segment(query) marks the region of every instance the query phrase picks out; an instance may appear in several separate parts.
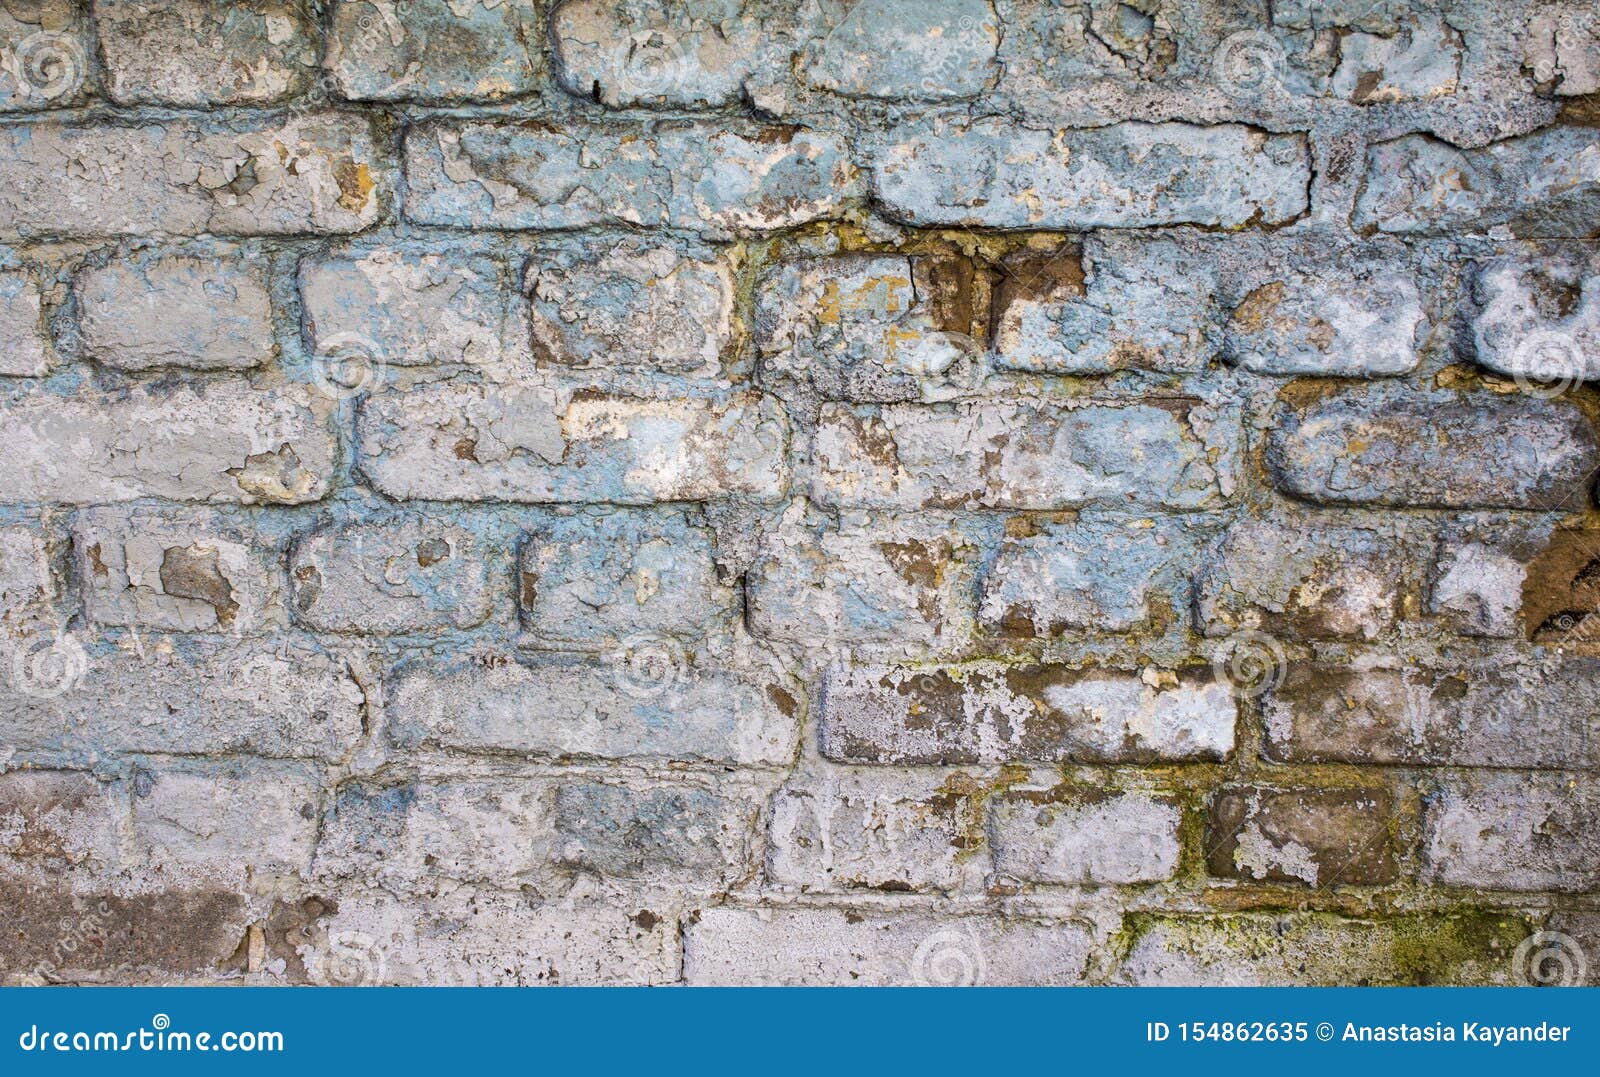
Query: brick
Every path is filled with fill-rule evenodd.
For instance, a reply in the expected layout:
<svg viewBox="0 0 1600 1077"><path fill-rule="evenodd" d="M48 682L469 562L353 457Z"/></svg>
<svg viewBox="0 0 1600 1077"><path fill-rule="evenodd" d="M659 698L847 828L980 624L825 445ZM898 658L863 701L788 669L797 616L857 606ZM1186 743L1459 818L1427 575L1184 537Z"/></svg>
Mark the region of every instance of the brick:
<svg viewBox="0 0 1600 1077"><path fill-rule="evenodd" d="M997 669L978 665L919 670L915 667L869 666L830 670L822 696L819 733L822 754L838 761L919 765L948 765L1008 762L1142 762L1225 758L1233 748L1237 706L1228 686L1190 679L1157 687L1131 674L1084 672L1061 666L1016 666Z"/></svg>
<svg viewBox="0 0 1600 1077"><path fill-rule="evenodd" d="M491 369L516 354L510 331L508 304L500 283L501 269L491 257L464 252L375 249L329 256L313 255L301 261L298 280L308 342L315 355L336 355L342 350L353 350L381 364L401 367L452 364Z"/></svg>
<svg viewBox="0 0 1600 1077"><path fill-rule="evenodd" d="M182 119L145 127L46 124L0 127L0 240L41 235L94 236L169 234L264 235L350 233L372 225L384 211L392 185L389 166L380 158L367 121L346 115L306 115L279 123L251 119L230 127Z"/></svg>
<svg viewBox="0 0 1600 1077"><path fill-rule="evenodd" d="M1280 521L1244 519L1234 524L1205 556L1195 574L1195 608L1197 625L1206 635L1216 637L1240 631L1258 631L1302 639L1373 639L1395 627L1403 599L1402 551L1395 539L1376 530L1338 525L1328 521Z"/></svg>
<svg viewBox="0 0 1600 1077"><path fill-rule="evenodd" d="M39 377L48 373L51 365L51 349L42 314L41 294L33 277L24 270L0 270L0 376L15 377Z"/></svg>
<svg viewBox="0 0 1600 1077"><path fill-rule="evenodd" d="M1521 238L1580 238L1593 235L1597 203L1600 198L1600 155L1595 154L1592 132L1578 127L1554 127L1529 135L1493 143L1480 149L1462 150L1418 133L1368 147L1365 181L1351 222L1355 228L1393 233L1447 234L1505 227Z"/></svg>
<svg viewBox="0 0 1600 1077"><path fill-rule="evenodd" d="M1482 308L1472 324L1476 360L1497 373L1553 383L1558 390L1576 381L1600 379L1600 269L1600 253L1543 251L1495 258L1481 267L1474 279L1474 294Z"/></svg>
<svg viewBox="0 0 1600 1077"><path fill-rule="evenodd" d="M902 771L867 772L840 768L792 780L773 797L766 869L769 880L778 885L815 893L930 891L949 893L980 886L985 860L975 855L983 840L979 824L982 790L975 780L959 773Z"/></svg>
<svg viewBox="0 0 1600 1077"><path fill-rule="evenodd" d="M161 772L135 784L131 822L133 862L168 884L179 878L196 883L258 883L277 875L306 874L316 841L321 798L320 785L309 772L278 767L246 773L237 771Z"/></svg>
<svg viewBox="0 0 1600 1077"><path fill-rule="evenodd" d="M1090 950L1089 932L1076 924L970 916L937 917L922 913L869 913L829 909L749 909L728 907L705 909L685 927L684 978L689 985L884 986L1068 985L1082 981Z"/></svg>
<svg viewBox="0 0 1600 1077"><path fill-rule="evenodd" d="M50 565L50 553L43 534L35 528L23 525L0 527L0 625L9 628L20 627L34 616L45 611L56 592Z"/></svg>
<svg viewBox="0 0 1600 1077"><path fill-rule="evenodd" d="M342 95L348 99L378 101L491 102L536 92L543 70L542 52L543 32L533 0L507 0L494 4L461 4L443 0L412 0L402 12L371 0L337 0L333 7L326 63Z"/></svg>
<svg viewBox="0 0 1600 1077"><path fill-rule="evenodd" d="M553 855L552 792L546 783L511 779L471 780L441 779L391 786L351 783L342 785L332 799L316 849L315 872L320 879L361 878L394 892L426 890L442 878L512 890L546 876Z"/></svg>
<svg viewBox="0 0 1600 1077"><path fill-rule="evenodd" d="M1516 916L1477 911L1458 914L1421 912L1389 920L1360 920L1315 913L1286 915L1250 914L1209 917L1140 917L1136 942L1113 977L1113 983L1143 986L1258 986L1409 985L1484 986L1509 984L1514 973L1511 955L1527 931L1526 923Z"/></svg>
<svg viewBox="0 0 1600 1077"><path fill-rule="evenodd" d="M328 918L323 944L312 951L307 962L311 980L318 983L479 986L606 986L666 984L678 979L677 919L637 905L621 906L578 899L552 904L533 904L522 894L459 891L422 902L402 900L378 892L341 896L336 912Z"/></svg>
<svg viewBox="0 0 1600 1077"><path fill-rule="evenodd" d="M270 361L276 354L266 268L240 250L224 249L195 254L170 254L117 261L84 270L76 280L75 291L85 354L103 365L132 372L168 367L202 370L245 370Z"/></svg>
<svg viewBox="0 0 1600 1077"><path fill-rule="evenodd" d="M1213 876L1250 881L1297 882L1325 888L1341 885L1379 885L1396 880L1398 868L1392 835L1395 810L1391 795L1386 790L1364 789L1323 790L1229 787L1215 794L1210 804L1205 841L1207 868Z"/></svg>
<svg viewBox="0 0 1600 1077"><path fill-rule="evenodd" d="M1217 258L1215 251L1196 251L1170 241L1141 237L1134 241L1113 233L1096 233L1085 240L1081 254L1071 248L1028 248L1001 261L995 293L994 341L997 365L1007 369L1062 374L1096 374L1127 368L1178 372L1197 370L1216 349L1214 299ZM1175 291L1167 283L1181 277L1187 286Z"/></svg>
<svg viewBox="0 0 1600 1077"><path fill-rule="evenodd" d="M566 229L608 224L679 227L716 236L771 231L837 215L856 188L847 148L837 136L790 127L741 132L694 125L666 125L649 128L552 127L547 124L437 121L412 126L406 138L407 217L416 223L492 229Z"/></svg>
<svg viewBox="0 0 1600 1077"><path fill-rule="evenodd" d="M1405 374L1421 362L1420 349L1430 328L1415 279L1406 267L1384 263L1379 255L1365 254L1354 257L1347 270L1339 272L1324 264L1313 269L1282 269L1270 275L1275 278L1253 287L1228 313L1224 333L1224 350L1229 359L1248 370L1261 374L1366 377Z"/></svg>
<svg viewBox="0 0 1600 1077"><path fill-rule="evenodd" d="M1193 562L1197 536L1179 524L1145 518L1038 523L1029 534L1006 537L982 584L978 617L985 626L1004 635L1019 638L1046 638L1081 631L1125 632L1147 627L1161 628L1184 622L1189 603L1184 568Z"/></svg>
<svg viewBox="0 0 1600 1077"><path fill-rule="evenodd" d="M813 445L812 496L822 504L836 507L1062 509L1095 504L1193 509L1217 506L1233 493L1237 463L1235 417L1190 399L1123 405L1039 406L1004 403L967 403L955 405L888 405L880 408L824 406Z"/></svg>
<svg viewBox="0 0 1600 1077"><path fill-rule="evenodd" d="M1584 570L1600 548L1595 543L1600 536L1579 529L1554 531L1545 519L1525 524L1496 520L1492 522L1467 521L1447 527L1439 535L1428 570L1427 609L1455 631L1465 635L1492 638L1508 638L1539 633L1551 616L1575 615L1573 627L1587 615L1583 611L1600 597L1585 594L1593 589L1583 578ZM1523 617L1526 593L1528 618Z"/></svg>
<svg viewBox="0 0 1600 1077"><path fill-rule="evenodd" d="M1520 891L1592 891L1600 881L1600 801L1586 777L1558 774L1479 773L1451 780L1425 803L1423 840L1427 879L1449 886Z"/></svg>
<svg viewBox="0 0 1600 1077"><path fill-rule="evenodd" d="M1268 454L1275 481L1284 492L1308 501L1327 504L1455 508L1538 508L1575 510L1588 503L1587 481L1597 458L1596 434L1588 419L1571 403L1528 396L1504 397L1462 392L1369 390L1337 394L1299 409L1284 409L1273 431Z"/></svg>
<svg viewBox="0 0 1600 1077"><path fill-rule="evenodd" d="M182 632L222 632L240 636L285 628L287 620L280 561L283 542L211 509L166 507L155 508L107 508L81 513L73 530L74 563L86 617L94 624Z"/></svg>
<svg viewBox="0 0 1600 1077"><path fill-rule="evenodd" d="M1595 659L1576 656L1541 664L1510 663L1491 655L1458 670L1349 669L1341 666L1290 663L1281 685L1264 697L1268 756L1284 762L1346 762L1409 765L1565 767L1600 766L1600 741L1593 736L1589 685L1596 674Z"/></svg>
<svg viewBox="0 0 1600 1077"><path fill-rule="evenodd" d="M389 698L390 733L398 747L424 746L561 758L642 759L786 764L797 740L793 699L781 684L764 685L707 670L690 670L679 654L668 649L659 657L669 667L654 675L634 674L617 653L602 662L552 658L441 670L411 669L398 675Z"/></svg>
<svg viewBox="0 0 1600 1077"><path fill-rule="evenodd" d="M289 563L294 617L299 624L320 631L385 635L409 632L472 628L487 621L495 611L493 563L485 539L460 526L422 517L400 517L393 519L365 519L312 533L297 540Z"/></svg>
<svg viewBox="0 0 1600 1077"><path fill-rule="evenodd" d="M528 263L523 286L529 300L534 351L540 361L565 368L637 368L713 379L719 372L721 358L733 342L734 268L728 258L627 241L613 245L536 254Z"/></svg>
<svg viewBox="0 0 1600 1077"><path fill-rule="evenodd" d="M0 10L0 54L7 55L9 62L0 67L0 112L23 112L74 105L85 95L91 70L90 57L94 49L92 31L80 5L72 0L36 0L26 4L17 4Z"/></svg>
<svg viewBox="0 0 1600 1077"><path fill-rule="evenodd" d="M1075 886L1156 882L1173 877L1178 866L1181 811L1172 800L1140 793L1103 793L1097 791L1060 800L1049 794L1035 799L1025 795L1003 798L991 804L989 828L996 873L1029 882Z"/></svg>
<svg viewBox="0 0 1600 1077"><path fill-rule="evenodd" d="M798 379L826 398L859 401L899 401L942 398L972 380L974 268L966 259L957 257L882 255L845 255L784 262L764 280L757 294L754 337L763 361L763 377Z"/></svg>
<svg viewBox="0 0 1600 1077"><path fill-rule="evenodd" d="M1463 45L1462 35L1441 19L1424 18L1402 25L1398 34L1382 35L1359 32L1341 35L1339 64L1329 90L1336 97L1360 105L1436 100L1459 92Z"/></svg>
<svg viewBox="0 0 1600 1077"><path fill-rule="evenodd" d="M855 517L838 522L799 520L766 536L746 580L749 627L757 636L790 642L893 643L935 645L946 635L946 626L972 615L955 581L962 575L960 561L971 558L970 543L938 517Z"/></svg>
<svg viewBox="0 0 1600 1077"><path fill-rule="evenodd" d="M1600 20L1593 11L1572 5L1537 9L1531 15L1524 44L1524 69L1530 73L1542 92L1562 96L1581 96L1600 92Z"/></svg>
<svg viewBox="0 0 1600 1077"><path fill-rule="evenodd" d="M393 498L530 502L607 502L636 505L664 501L694 501L736 495L770 500L783 491L787 422L773 404L747 393L720 403L704 399L650 400L583 393L562 402L552 390L447 383L413 390L378 393L364 405L357 426L365 473L376 489Z"/></svg>
<svg viewBox="0 0 1600 1077"><path fill-rule="evenodd" d="M734 613L737 595L717 580L713 533L675 510L618 510L551 518L530 531L519 558L519 590L524 627L538 639L598 646L639 633L697 634Z"/></svg>
<svg viewBox="0 0 1600 1077"><path fill-rule="evenodd" d="M183 501L298 504L321 499L331 478L335 451L334 436L319 413L327 410L318 398L286 389L270 395L232 381L204 385L138 388L118 394L65 397L40 394L11 399L0 412L0 443L9 462L9 482L0 499L12 503L49 502L88 504L154 497Z"/></svg>
<svg viewBox="0 0 1600 1077"><path fill-rule="evenodd" d="M94 9L109 96L119 104L161 104L185 107L271 104L303 92L315 71L318 57L315 29L303 5L288 0L264 0L218 5L199 0L165 0L161 4L142 0L95 0Z"/></svg>
<svg viewBox="0 0 1600 1077"><path fill-rule="evenodd" d="M974 97L981 93L998 73L996 54L1001 34L1000 20L989 0L936 0L914 5L894 0L865 0L849 9L847 15L813 43L798 67L812 85L851 97L922 100L942 100Z"/></svg>
<svg viewBox="0 0 1600 1077"><path fill-rule="evenodd" d="M779 12L754 10L754 5L698 2L671 5L621 5L594 0L567 0L556 8L549 24L557 79L568 93L612 107L647 106L691 108L718 107L737 103L745 95L747 83L762 70L787 62L774 48L781 44L766 32L763 25L777 20Z"/></svg>
<svg viewBox="0 0 1600 1077"><path fill-rule="evenodd" d="M238 645L223 650L179 648L147 639L126 640L126 649L97 650L86 655L75 677L64 676L45 685L63 690L48 696L23 692L10 677L0 679L0 742L16 750L19 758L65 763L93 761L108 753L133 752L215 756L239 751L268 757L342 759L361 733L363 694L342 660L303 645Z"/></svg>
<svg viewBox="0 0 1600 1077"><path fill-rule="evenodd" d="M129 807L123 786L99 780L86 772L31 770L0 774L0 876L40 878L45 875L66 880L84 876L104 878L120 866L120 829Z"/></svg>
<svg viewBox="0 0 1600 1077"><path fill-rule="evenodd" d="M1233 227L1248 223L1288 223L1306 211L1310 178L1309 161L1304 135L1273 135L1245 126L1129 123L1087 130L1042 130L1019 128L995 117L963 122L938 121L897 131L873 161L871 193L892 218L910 224L1005 228L1078 229L1192 224Z"/></svg>
<svg viewBox="0 0 1600 1077"><path fill-rule="evenodd" d="M748 842L755 808L708 790L685 785L636 788L611 782L562 782L555 794L554 820L560 859L578 869L617 879L647 876L684 877L709 888L726 885L747 872Z"/></svg>

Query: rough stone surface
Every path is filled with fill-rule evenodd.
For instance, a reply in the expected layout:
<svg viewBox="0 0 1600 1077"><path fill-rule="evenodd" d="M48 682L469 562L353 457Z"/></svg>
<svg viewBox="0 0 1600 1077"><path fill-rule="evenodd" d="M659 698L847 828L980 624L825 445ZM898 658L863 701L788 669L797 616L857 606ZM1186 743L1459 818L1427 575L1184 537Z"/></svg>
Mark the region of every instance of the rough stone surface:
<svg viewBox="0 0 1600 1077"><path fill-rule="evenodd" d="M219 5L199 0L151 2L147 0L94 0L94 15L107 72L107 93L120 104L160 104L185 107L271 104L300 92L312 81L317 61L317 42L305 7L290 0L257 0Z"/></svg>
<svg viewBox="0 0 1600 1077"><path fill-rule="evenodd" d="M461 3L448 0L410 0L403 13L393 4L374 0L335 0L326 63L343 96L354 100L451 102L470 101L491 102L534 92L543 68L542 33L537 5L530 0L502 0L496 3Z"/></svg>

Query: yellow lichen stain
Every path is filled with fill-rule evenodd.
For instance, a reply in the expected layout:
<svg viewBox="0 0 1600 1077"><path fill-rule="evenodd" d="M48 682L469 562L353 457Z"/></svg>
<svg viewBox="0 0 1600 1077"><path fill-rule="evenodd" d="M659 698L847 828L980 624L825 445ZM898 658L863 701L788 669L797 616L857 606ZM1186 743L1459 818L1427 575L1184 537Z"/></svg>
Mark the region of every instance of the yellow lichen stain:
<svg viewBox="0 0 1600 1077"><path fill-rule="evenodd" d="M367 163L344 159L335 166L334 178L339 187L341 194L337 201L340 207L354 213L359 213L366 208L371 193L375 186Z"/></svg>

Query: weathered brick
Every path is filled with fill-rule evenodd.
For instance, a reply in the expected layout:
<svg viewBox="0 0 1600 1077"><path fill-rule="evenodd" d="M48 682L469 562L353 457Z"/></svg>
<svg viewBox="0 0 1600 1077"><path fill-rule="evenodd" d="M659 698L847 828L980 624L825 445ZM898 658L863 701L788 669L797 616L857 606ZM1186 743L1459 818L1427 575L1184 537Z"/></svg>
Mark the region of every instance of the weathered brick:
<svg viewBox="0 0 1600 1077"><path fill-rule="evenodd" d="M1062 509L1094 504L1192 509L1217 506L1233 494L1237 468L1236 415L1193 400L1176 399L1121 405L1040 406L1005 403L967 403L952 405L887 405L880 408L824 406L813 446L812 496L825 505L844 507Z"/></svg>
<svg viewBox="0 0 1600 1077"><path fill-rule="evenodd" d="M0 527L0 625L7 629L18 629L46 610L56 591L50 565L50 555L43 533L36 528L24 525Z"/></svg>
<svg viewBox="0 0 1600 1077"><path fill-rule="evenodd" d="M845 255L784 262L764 280L756 299L755 342L763 358L763 376L800 379L826 398L862 401L900 401L942 397L972 378L971 361L975 271L966 259L955 257L883 255Z"/></svg>
<svg viewBox="0 0 1600 1077"><path fill-rule="evenodd" d="M316 840L321 798L320 786L310 772L274 766L272 770L247 773L222 770L189 772L163 771L135 784L131 823L134 870L148 872L169 886L174 878L199 883L238 885L279 875L307 873Z"/></svg>
<svg viewBox="0 0 1600 1077"><path fill-rule="evenodd" d="M670 5L613 3L602 0L564 0L551 17L550 30L558 80L568 93L612 107L643 105L694 108L734 104L745 94L754 74L786 62L769 30L779 12L755 10L751 4L695 0Z"/></svg>
<svg viewBox="0 0 1600 1077"><path fill-rule="evenodd" d="M714 672L688 669L680 654L667 649L657 657L664 668L635 669L621 652L612 654L605 663L554 658L432 671L420 668L400 674L387 704L391 735L400 747L430 746L564 758L581 757L759 763L789 762L797 739L793 700L782 684L763 685Z"/></svg>
<svg viewBox="0 0 1600 1077"><path fill-rule="evenodd" d="M1537 133L1497 142L1480 149L1463 150L1419 133L1375 144L1368 149L1365 182L1351 223L1358 229L1398 233L1451 234L1462 230L1483 231L1503 226L1519 237L1578 238L1595 235L1600 200L1600 154L1596 154L1593 131L1579 127L1554 127Z"/></svg>
<svg viewBox="0 0 1600 1077"><path fill-rule="evenodd" d="M1594 658L1575 657L1517 665L1490 656L1459 669L1353 669L1340 665L1290 663L1281 685L1264 697L1268 755L1287 762L1347 762L1408 765L1578 767L1600 766L1600 737L1593 728L1591 685L1598 669Z"/></svg>
<svg viewBox="0 0 1600 1077"><path fill-rule="evenodd" d="M1342 272L1322 263L1313 268L1275 268L1270 279L1253 287L1229 312L1224 329L1224 351L1230 359L1246 369L1262 374L1364 377L1403 374L1415 368L1421 360L1420 348L1430 328L1412 272L1369 253L1353 258Z"/></svg>
<svg viewBox="0 0 1600 1077"><path fill-rule="evenodd" d="M984 861L973 855L983 838L978 823L982 791L975 780L961 773L903 771L860 771L840 768L794 779L773 797L767 865L767 876L776 884L819 893L858 891L958 891L980 884Z"/></svg>
<svg viewBox="0 0 1600 1077"><path fill-rule="evenodd" d="M85 95L91 70L90 57L93 51L92 28L76 0L32 0L0 8L0 55L8 59L0 68L0 112L21 112L74 105Z"/></svg>
<svg viewBox="0 0 1600 1077"><path fill-rule="evenodd" d="M275 355L271 305L265 268L241 250L226 248L196 253L177 253L127 259L84 270L74 283L85 354L104 365L131 372L167 366L203 370L244 370L270 361Z"/></svg>
<svg viewBox="0 0 1600 1077"><path fill-rule="evenodd" d="M47 875L71 881L82 876L104 878L121 865L120 827L128 812L127 794L124 785L103 781L86 772L42 771L14 771L0 776L0 875L42 878Z"/></svg>
<svg viewBox="0 0 1600 1077"><path fill-rule="evenodd" d="M315 872L319 878L353 878L366 880L395 892L428 888L438 878L486 884L510 891L543 877L553 856L552 791L546 783L511 779L473 780L439 779L385 787L356 782L342 785L333 797L316 848Z"/></svg>
<svg viewBox="0 0 1600 1077"><path fill-rule="evenodd" d="M1046 638L1076 631L1126 632L1143 627L1167 627L1187 620L1188 590L1183 569L1193 562L1198 536L1180 525L1145 517L1038 524L1029 533L1006 538L982 585L978 615L983 624L1009 637Z"/></svg>
<svg viewBox="0 0 1600 1077"><path fill-rule="evenodd" d="M938 643L952 620L970 616L970 603L955 584L960 574L959 560L970 555L969 542L939 517L862 517L838 521L798 519L766 535L746 580L749 626L756 635L791 642L895 643L932 645Z"/></svg>
<svg viewBox="0 0 1600 1077"><path fill-rule="evenodd" d="M186 107L271 104L304 91L317 65L317 39L305 6L293 0L249 0L222 5L202 0L94 0L94 14L110 97L119 104L162 104Z"/></svg>
<svg viewBox="0 0 1600 1077"><path fill-rule="evenodd" d="M1516 974L1510 957L1529 930L1519 917L1486 912L1420 913L1384 920L1356 920L1325 914L1266 915L1248 914L1217 917L1142 917L1137 921L1137 939L1115 975L1113 982L1146 986L1508 985Z"/></svg>
<svg viewBox="0 0 1600 1077"><path fill-rule="evenodd" d="M530 300L534 354L543 362L572 368L621 367L657 370L665 373L715 377L733 338L734 274L730 259L629 241L608 246L578 250L563 249L534 255L527 267L523 285Z"/></svg>
<svg viewBox="0 0 1600 1077"><path fill-rule="evenodd" d="M802 58L799 69L814 86L852 97L922 100L960 99L978 96L998 73L996 55L1001 33L1001 22L989 0L930 0L912 5L900 0L863 0L813 43Z"/></svg>
<svg viewBox="0 0 1600 1077"><path fill-rule="evenodd" d="M269 394L232 381L220 383L139 388L124 393L67 397L39 394L10 399L0 411L0 444L8 461L8 479L0 500L15 503L40 502L88 504L158 497L182 501L298 504L322 498L332 474L335 438L320 414L328 410L318 398L288 389Z"/></svg>
<svg viewBox="0 0 1600 1077"><path fill-rule="evenodd" d="M1309 159L1304 135L1275 135L1240 125L1197 126L1180 123L1129 123L1087 130L1043 130L1020 127L995 117L961 122L938 121L897 131L873 160L873 196L894 219L913 224L1006 228L1083 229L1102 227L1144 227L1185 223L1232 227L1250 222L1285 223L1304 213L1308 205Z"/></svg>
<svg viewBox="0 0 1600 1077"><path fill-rule="evenodd" d="M1345 789L1329 790L1228 787L1215 794L1209 808L1205 841L1207 868L1214 876L1252 881L1299 882L1324 888L1339 885L1375 885L1395 881L1399 871L1392 837L1394 805L1391 795L1382 789Z"/></svg>
<svg viewBox="0 0 1600 1077"><path fill-rule="evenodd" d="M100 236L171 234L265 235L354 232L373 224L384 211L392 185L389 166L378 153L368 121L347 115L308 115L281 122L241 121L234 128L182 119L144 127L41 124L0 128L0 239L41 235Z"/></svg>
<svg viewBox="0 0 1600 1077"><path fill-rule="evenodd" d="M68 762L96 761L107 753L127 752L214 755L242 752L271 757L334 759L344 757L361 733L364 696L343 660L302 645L235 645L223 650L190 648L145 638L129 638L122 649L96 649L70 672L44 684L54 695L25 691L15 677L0 678L0 741L23 758Z"/></svg>
<svg viewBox="0 0 1600 1077"><path fill-rule="evenodd" d="M332 7L327 64L343 96L353 100L449 102L494 101L535 92L543 70L543 30L534 0L501 0L495 3L465 4L448 0L410 0L402 10L380 0L336 0Z"/></svg>
<svg viewBox="0 0 1600 1077"><path fill-rule="evenodd" d="M1396 567L1403 563L1398 542L1376 530L1343 526L1326 521L1272 521L1249 518L1236 522L1205 556L1195 575L1195 606L1197 625L1207 636L1222 636L1243 630L1308 639L1373 638L1394 627L1402 604L1403 581Z"/></svg>
<svg viewBox="0 0 1600 1077"><path fill-rule="evenodd" d="M1428 879L1441 884L1471 888L1523 891L1593 891L1600 882L1600 803L1587 776L1550 773L1536 775L1488 772L1449 780L1439 792L1426 800L1424 847Z"/></svg>
<svg viewBox="0 0 1600 1077"><path fill-rule="evenodd" d="M1462 35L1441 18L1424 18L1404 24L1396 34L1349 33L1340 37L1338 65L1329 88L1333 96L1360 105L1433 100L1455 94L1459 90L1463 47Z"/></svg>
<svg viewBox="0 0 1600 1077"><path fill-rule="evenodd" d="M563 782L556 791L553 817L561 861L585 871L621 878L645 876L684 877L708 888L723 885L747 873L748 845L755 807L705 789L684 785L653 785L642 789L612 782Z"/></svg>
<svg viewBox="0 0 1600 1077"><path fill-rule="evenodd" d="M1427 609L1455 631L1470 636L1506 638L1539 633L1551 618L1571 617L1570 627L1578 627L1590 607L1600 610L1600 594L1583 579L1584 570L1600 551L1600 535L1578 529L1553 531L1547 519L1535 518L1531 523L1467 520L1442 529L1428 565Z"/></svg>
<svg viewBox="0 0 1600 1077"><path fill-rule="evenodd" d="M1592 9L1573 4L1540 8L1532 12L1524 45L1524 66L1543 91L1560 96L1580 96L1600 92L1600 19Z"/></svg>
<svg viewBox="0 0 1600 1077"><path fill-rule="evenodd" d="M839 761L939 765L1007 762L1138 762L1224 758L1233 748L1237 705L1225 684L1103 672L1084 672L1064 666L1016 666L997 668L976 664L969 668L864 667L831 669L822 696L819 735L822 754Z"/></svg>
<svg viewBox="0 0 1600 1077"><path fill-rule="evenodd" d="M1081 885L1157 882L1172 877L1178 866L1181 810L1173 800L1141 793L1108 793L1096 791L1057 798L1054 794L1009 796L991 804L989 834L993 846L995 871L1000 875L1035 883Z"/></svg>
<svg viewBox="0 0 1600 1077"><path fill-rule="evenodd" d="M406 138L407 217L417 223L500 229L574 228L605 224L681 227L715 236L780 229L837 215L856 187L847 147L836 135L791 128L740 131L691 125L666 125L648 128L553 128L548 124L437 121L411 127Z"/></svg>
<svg viewBox="0 0 1600 1077"><path fill-rule="evenodd" d="M104 508L81 513L73 530L74 563L86 617L94 624L152 628L169 631L251 634L284 627L287 621L280 561L282 541L212 510L163 506L156 508Z"/></svg>
<svg viewBox="0 0 1600 1077"><path fill-rule="evenodd" d="M827 909L751 909L729 907L704 909L685 927L684 978L691 985L975 986L980 985L1066 985L1080 982L1087 966L1091 941L1088 932L1077 924L967 916L933 916L926 913L866 913Z"/></svg>
<svg viewBox="0 0 1600 1077"><path fill-rule="evenodd" d="M1560 390L1575 381L1600 379L1600 253L1542 251L1498 257L1481 267L1474 280L1475 297L1482 306L1473 326L1477 362L1498 373L1551 382Z"/></svg>
<svg viewBox="0 0 1600 1077"><path fill-rule="evenodd" d="M675 510L613 511L551 518L534 529L523 544L519 564L519 590L524 627L537 639L598 645L635 634L657 632L695 635L734 612L735 590L718 582L714 561L714 536Z"/></svg>
<svg viewBox="0 0 1600 1077"><path fill-rule="evenodd" d="M289 565L294 616L299 623L318 630L382 635L407 632L470 628L488 621L495 609L494 583L503 581L504 571L495 574L485 540L465 528L440 520L408 516L360 520L310 534L297 541Z"/></svg>
<svg viewBox="0 0 1600 1077"><path fill-rule="evenodd" d="M0 272L0 376L21 377L39 377L48 373L51 365L51 350L42 315L41 295L33 276L24 270L9 269Z"/></svg>
<svg viewBox="0 0 1600 1077"><path fill-rule="evenodd" d="M1588 480L1599 455L1594 428L1580 410L1568 402L1528 396L1504 397L1480 393L1381 389L1340 393L1298 409L1284 408L1273 431L1268 456L1276 482L1286 493L1316 503L1447 508L1483 507L1577 509L1588 503Z"/></svg>
<svg viewBox="0 0 1600 1077"><path fill-rule="evenodd" d="M299 285L308 342L314 354L331 356L352 349L375 363L399 366L454 364L492 368L514 354L508 322L508 304L501 287L500 268L491 257L467 253L377 249L330 256L310 256L299 266Z"/></svg>
<svg viewBox="0 0 1600 1077"><path fill-rule="evenodd" d="M787 443L787 421L772 402L747 394L720 403L704 399L648 400L580 393L562 401L553 390L448 383L411 390L379 393L365 403L357 426L365 474L379 491L393 498L647 504L659 501L696 501L733 494L765 499L781 494L785 481L782 459Z"/></svg>

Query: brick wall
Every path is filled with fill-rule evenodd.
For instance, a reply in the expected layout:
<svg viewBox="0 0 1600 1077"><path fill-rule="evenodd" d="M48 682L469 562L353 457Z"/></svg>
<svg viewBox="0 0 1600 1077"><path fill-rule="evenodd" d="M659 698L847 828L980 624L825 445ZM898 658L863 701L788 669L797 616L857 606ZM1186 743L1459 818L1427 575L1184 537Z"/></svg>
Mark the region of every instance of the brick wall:
<svg viewBox="0 0 1600 1077"><path fill-rule="evenodd" d="M876 0L783 2L31 0L0 9L0 894L6 982L498 983L1513 983L1579 979L1600 962L1600 513L1594 508L1600 345L1600 14L1582 2Z"/></svg>

